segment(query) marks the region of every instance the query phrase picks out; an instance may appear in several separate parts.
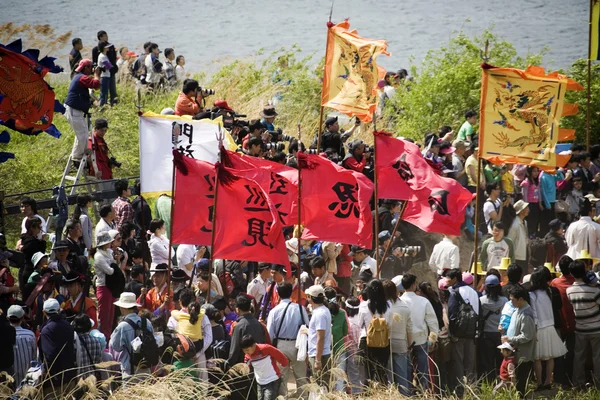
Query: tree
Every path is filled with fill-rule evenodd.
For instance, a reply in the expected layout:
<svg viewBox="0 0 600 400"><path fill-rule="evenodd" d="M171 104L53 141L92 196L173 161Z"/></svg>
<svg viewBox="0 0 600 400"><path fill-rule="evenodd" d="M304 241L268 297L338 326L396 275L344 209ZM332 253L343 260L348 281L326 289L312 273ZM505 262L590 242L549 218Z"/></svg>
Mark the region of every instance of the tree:
<svg viewBox="0 0 600 400"><path fill-rule="evenodd" d="M467 38L462 32L450 40L448 44L436 50L429 51L420 66L411 65L412 80L406 81L402 89L397 90L391 102L388 102L384 110L384 119L389 120L392 129L400 136L421 140L427 132L436 132L442 125L451 125L456 132L464 120L464 113L471 109L478 111L480 102L481 72L480 66L483 61L483 50L486 40L489 40L488 63L496 66L522 68L532 65L539 65L547 49L542 49L539 53L520 57L513 45L487 30L472 39Z"/></svg>

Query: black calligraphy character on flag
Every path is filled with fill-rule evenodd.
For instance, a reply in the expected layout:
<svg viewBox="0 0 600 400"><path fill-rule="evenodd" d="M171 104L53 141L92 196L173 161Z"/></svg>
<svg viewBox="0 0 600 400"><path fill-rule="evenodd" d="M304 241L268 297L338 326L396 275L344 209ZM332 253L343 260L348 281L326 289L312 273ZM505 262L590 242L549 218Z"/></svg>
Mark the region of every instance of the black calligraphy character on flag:
<svg viewBox="0 0 600 400"><path fill-rule="evenodd" d="M276 173L271 173L271 181L270 185L269 194L284 194L282 195L288 194L287 187L287 181L279 175L275 174Z"/></svg>
<svg viewBox="0 0 600 400"><path fill-rule="evenodd" d="M190 144L184 147L181 144L177 149L177 151L183 155L191 158L195 158L194 157L192 153L196 150L191 149L192 145Z"/></svg>
<svg viewBox="0 0 600 400"><path fill-rule="evenodd" d="M211 227L208 227L205 225L200 228L201 231L207 233L212 232L213 216L214 205L212 205L208 207L209 218L210 226Z"/></svg>
<svg viewBox="0 0 600 400"><path fill-rule="evenodd" d="M347 218L353 214L358 219L360 215L360 211L357 204L358 200L356 199L355 194L358 190L358 185L354 185L341 182L337 182L332 188L336 195L340 201L333 202L327 207L332 211L336 211L334 215L339 218Z"/></svg>
<svg viewBox="0 0 600 400"><path fill-rule="evenodd" d="M193 125L185 123L183 125L182 123L180 130L181 130L181 134L187 137L189 145L191 145L193 142Z"/></svg>
<svg viewBox="0 0 600 400"><path fill-rule="evenodd" d="M251 238L251 241L243 240L241 244L244 246L253 246L259 243L272 249L274 246L268 242L267 237L269 233L271 227L271 223L257 218L251 218L247 220L248 224L248 234Z"/></svg>
<svg viewBox="0 0 600 400"><path fill-rule="evenodd" d="M437 211L441 215L450 215L447 205L448 198L449 192L445 190L440 190L433 193L429 196L428 201L432 212Z"/></svg>
<svg viewBox="0 0 600 400"><path fill-rule="evenodd" d="M391 166L396 169L400 177L406 182L409 187L411 187L409 180L414 178L414 175L408 163L406 163L406 154L404 154Z"/></svg>
<svg viewBox="0 0 600 400"><path fill-rule="evenodd" d="M208 190L205 196L210 199L214 199L214 185L216 180L215 176L211 176L210 174L207 174L202 177L208 183ZM200 230L203 232L212 232L213 215L213 211L214 205L210 205L208 209L210 226L208 228L206 225L201 227Z"/></svg>
<svg viewBox="0 0 600 400"><path fill-rule="evenodd" d="M276 210L278 214L279 219L282 224L285 225L285 222L284 217L288 217L288 213L284 213L284 212L279 210L279 209L282 205L282 203L279 203L274 205Z"/></svg>
<svg viewBox="0 0 600 400"><path fill-rule="evenodd" d="M263 211L270 211L270 209L267 200L264 195L260 188L255 186L245 185L245 187L249 194L248 198L246 199L246 203L247 207L243 209L254 212Z"/></svg>

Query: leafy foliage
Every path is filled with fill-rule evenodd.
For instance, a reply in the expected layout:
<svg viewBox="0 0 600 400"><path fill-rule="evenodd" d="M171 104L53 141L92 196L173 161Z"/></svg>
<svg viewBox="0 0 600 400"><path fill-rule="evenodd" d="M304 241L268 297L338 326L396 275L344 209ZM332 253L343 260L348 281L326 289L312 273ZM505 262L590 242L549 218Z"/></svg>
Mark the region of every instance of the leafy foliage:
<svg viewBox="0 0 600 400"><path fill-rule="evenodd" d="M579 113L564 119L562 125L566 128L571 128L576 130L577 143L586 143L586 136L587 90L582 91L568 91L566 95L567 102L579 105ZM592 65L591 74L591 99L590 108L591 112L590 119L591 132L590 133L590 145L600 143L600 99L595 94L600 93L600 67L597 63ZM570 77L582 85L587 89L587 60L581 59L575 62L568 71Z"/></svg>
<svg viewBox="0 0 600 400"><path fill-rule="evenodd" d="M442 125L451 125L456 131L464 121L464 113L469 109L478 110L480 100L481 70L480 66L483 61L483 49L487 40L489 40L488 63L496 66L523 68L530 64L539 65L546 50L542 49L539 53L523 57L518 55L513 45L487 30L480 35L470 39L460 32L440 49L429 51L420 66L411 65L412 81L408 81L405 87L396 91L396 95L384 110L385 115L393 121L391 128L400 136L421 140L427 132L436 132Z"/></svg>

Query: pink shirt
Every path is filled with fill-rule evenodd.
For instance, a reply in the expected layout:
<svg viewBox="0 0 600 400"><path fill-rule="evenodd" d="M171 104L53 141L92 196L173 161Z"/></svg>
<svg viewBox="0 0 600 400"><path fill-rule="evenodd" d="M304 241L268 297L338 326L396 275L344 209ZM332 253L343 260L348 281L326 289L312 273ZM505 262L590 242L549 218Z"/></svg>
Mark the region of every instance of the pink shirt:
<svg viewBox="0 0 600 400"><path fill-rule="evenodd" d="M539 186L532 182L526 179L521 182L521 187L525 188L523 195L523 200L529 203L539 203L540 199L539 194Z"/></svg>

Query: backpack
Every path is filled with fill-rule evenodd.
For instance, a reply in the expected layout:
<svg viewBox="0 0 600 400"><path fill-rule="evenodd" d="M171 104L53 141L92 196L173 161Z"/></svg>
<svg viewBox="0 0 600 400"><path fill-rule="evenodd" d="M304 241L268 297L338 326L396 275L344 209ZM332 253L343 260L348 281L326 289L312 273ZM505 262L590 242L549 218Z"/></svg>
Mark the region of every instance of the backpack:
<svg viewBox="0 0 600 400"><path fill-rule="evenodd" d="M141 319L142 323L141 327L129 319L124 319L134 330L135 339L139 339L141 341L141 345L137 351L130 350L128 349L131 358L130 365L132 375L135 371L135 367L146 368L150 368L158 364L160 359L160 352L155 338L152 332L147 328L148 320L142 317Z"/></svg>
<svg viewBox="0 0 600 400"><path fill-rule="evenodd" d="M376 318L374 314L372 314L372 318L367 330L367 334L366 341L368 347L377 348L383 348L389 346L389 331L386 319L382 317Z"/></svg>
<svg viewBox="0 0 600 400"><path fill-rule="evenodd" d="M227 360L229 356L230 350L230 341L226 340L219 340L214 342L210 345L210 349L212 353L214 359L220 359Z"/></svg>
<svg viewBox="0 0 600 400"><path fill-rule="evenodd" d="M450 320L449 329L452 336L459 338L468 338L472 339L476 337L478 329L479 319L471 304L466 303L460 294L457 288L454 292L459 302L459 310L454 319Z"/></svg>

